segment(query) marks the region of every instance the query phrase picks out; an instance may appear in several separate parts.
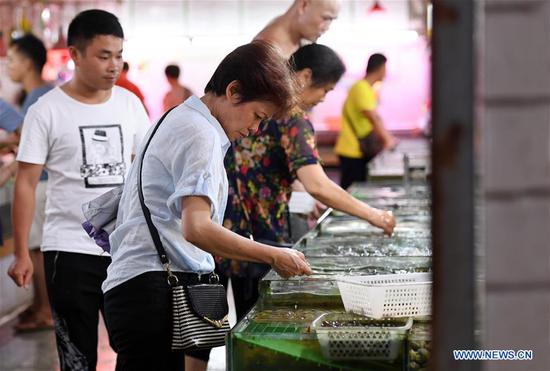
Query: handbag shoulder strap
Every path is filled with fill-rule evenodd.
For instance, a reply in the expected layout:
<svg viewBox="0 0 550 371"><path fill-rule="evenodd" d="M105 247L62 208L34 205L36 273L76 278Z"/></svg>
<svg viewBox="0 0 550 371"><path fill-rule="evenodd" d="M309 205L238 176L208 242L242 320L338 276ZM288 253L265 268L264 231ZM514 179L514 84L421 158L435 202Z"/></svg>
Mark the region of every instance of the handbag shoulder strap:
<svg viewBox="0 0 550 371"><path fill-rule="evenodd" d="M156 249L162 264L166 267L169 263L167 254L162 244L159 233L152 220L150 211L146 205L144 199L142 184L142 171L145 153L153 137L157 131L160 125L165 118L175 107L173 107L166 111L159 120L148 139L143 149L139 162L137 182L139 198L142 210L149 230Z"/></svg>

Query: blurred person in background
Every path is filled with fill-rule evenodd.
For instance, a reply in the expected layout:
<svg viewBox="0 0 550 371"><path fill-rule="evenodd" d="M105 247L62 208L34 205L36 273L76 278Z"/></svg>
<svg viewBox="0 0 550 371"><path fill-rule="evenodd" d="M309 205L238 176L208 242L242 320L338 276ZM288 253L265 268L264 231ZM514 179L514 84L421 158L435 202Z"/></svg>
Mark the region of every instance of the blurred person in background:
<svg viewBox="0 0 550 371"><path fill-rule="evenodd" d="M26 332L53 328L53 322L47 293L44 270L43 255L40 249L42 242L46 202L47 172L43 170L36 188L35 197L36 201L29 239L30 256L35 268L33 279L34 296L31 306L19 315L19 322L14 326L18 332ZM50 91L54 87L42 79L42 71L47 59L47 52L42 40L31 34L26 34L11 41L8 52L8 71L10 78L14 81L22 84L24 92L24 99L21 106L21 112L24 117L29 108L43 95Z"/></svg>
<svg viewBox="0 0 550 371"><path fill-rule="evenodd" d="M16 153L19 136L17 132L23 121L22 115L6 101L0 98L0 129L4 131L0 142L0 187L4 186L9 179L16 174L17 168L17 163L14 158L14 153ZM0 245L3 245L2 227L0 223ZM5 161L4 156L8 157L9 161Z"/></svg>
<svg viewBox="0 0 550 371"><path fill-rule="evenodd" d="M173 107L182 103L194 93L188 88L180 84L179 80L181 73L179 66L173 64L166 66L165 71L165 75L168 82L170 86L170 90L166 93L163 99L163 107L165 111Z"/></svg>
<svg viewBox="0 0 550 371"><path fill-rule="evenodd" d="M129 63L125 61L123 64L123 67L119 77L115 85L122 87L130 91L136 95L140 100L144 106L147 112L147 108L145 104L145 99L143 94L138 86L128 79L128 73L130 68Z"/></svg>
<svg viewBox="0 0 550 371"><path fill-rule="evenodd" d="M12 152L16 152L17 145L19 140L20 128L23 122L23 116L18 109L0 97L0 127L1 131L0 138L0 153L4 153L7 151Z"/></svg>
<svg viewBox="0 0 550 371"><path fill-rule="evenodd" d="M96 371L97 358L99 312L103 311L104 301L101 285L106 276L111 258L89 237L81 226L82 217L81 204L97 197L112 188L123 184L132 156L150 124L142 104L134 94L114 85L122 68L123 30L116 16L103 10L91 9L80 13L69 23L68 34L69 52L75 66L74 75L70 81L46 93L31 107L25 116L17 158L20 165L15 179L12 216L14 232L14 261L7 272L19 287L28 287L35 267L29 255L30 232L36 201L35 192L43 168L48 169L49 178L47 192L46 216L42 244L47 289L54 323L60 370ZM89 158L94 141L108 142L117 154L117 162L90 163Z"/></svg>
<svg viewBox="0 0 550 371"><path fill-rule="evenodd" d="M285 13L272 20L254 39L270 41L280 48L283 55L288 59L301 46L303 41L314 42L329 29L332 21L336 19L340 10L341 4L340 0L295 0Z"/></svg>
<svg viewBox="0 0 550 371"><path fill-rule="evenodd" d="M12 81L23 84L24 96L21 107L21 112L24 116L31 105L35 103L40 97L52 89L54 87L42 79L42 70L47 61L47 51L42 41L33 34L26 34L22 36L11 40L8 52L8 73Z"/></svg>
<svg viewBox="0 0 550 371"><path fill-rule="evenodd" d="M377 82L383 81L386 75L386 57L381 54L374 54L369 57L365 77L354 84L349 91L342 110L342 127L335 148L335 152L339 156L341 175L340 187L347 189L353 182L365 182L368 178L368 164L374 157L366 158L360 147L359 138L363 138L373 132L381 143L382 150L393 150L397 143L395 137L387 130L381 117L377 111L378 103L377 93L373 87Z"/></svg>

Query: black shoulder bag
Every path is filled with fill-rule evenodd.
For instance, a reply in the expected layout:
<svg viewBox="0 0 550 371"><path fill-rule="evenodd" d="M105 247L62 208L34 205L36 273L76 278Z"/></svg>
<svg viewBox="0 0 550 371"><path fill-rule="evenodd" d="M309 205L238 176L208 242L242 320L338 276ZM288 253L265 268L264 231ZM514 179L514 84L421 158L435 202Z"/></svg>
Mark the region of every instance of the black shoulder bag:
<svg viewBox="0 0 550 371"><path fill-rule="evenodd" d="M219 284L219 279L216 274L212 273L208 284L181 285L177 277L171 270L167 254L163 246L157 229L153 224L150 211L145 204L142 186L142 170L146 150L163 120L172 109L170 109L160 119L146 143L141 156L137 178L140 203L153 241L161 262L167 273L167 282L171 289L173 306L172 335L171 350L188 350L217 347L225 345L225 336L229 330L227 297L223 285Z"/></svg>
<svg viewBox="0 0 550 371"><path fill-rule="evenodd" d="M365 159L369 162L379 154L383 150L384 146L382 140L378 134L376 133L374 129L368 134L365 137L359 138L356 130L345 108L343 111L346 120L354 134L358 140L363 157Z"/></svg>

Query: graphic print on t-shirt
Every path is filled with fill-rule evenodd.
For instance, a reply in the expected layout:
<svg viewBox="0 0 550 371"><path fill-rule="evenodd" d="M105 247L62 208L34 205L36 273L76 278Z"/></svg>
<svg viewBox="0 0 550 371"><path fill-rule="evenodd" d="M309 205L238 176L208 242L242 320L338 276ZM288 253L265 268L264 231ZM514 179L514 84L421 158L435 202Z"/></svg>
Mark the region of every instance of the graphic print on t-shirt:
<svg viewBox="0 0 550 371"><path fill-rule="evenodd" d="M86 188L112 187L124 184L125 164L124 159L122 130L120 125L104 125L102 126L89 126L79 127L82 147L83 163L80 169L80 175L84 179Z"/></svg>

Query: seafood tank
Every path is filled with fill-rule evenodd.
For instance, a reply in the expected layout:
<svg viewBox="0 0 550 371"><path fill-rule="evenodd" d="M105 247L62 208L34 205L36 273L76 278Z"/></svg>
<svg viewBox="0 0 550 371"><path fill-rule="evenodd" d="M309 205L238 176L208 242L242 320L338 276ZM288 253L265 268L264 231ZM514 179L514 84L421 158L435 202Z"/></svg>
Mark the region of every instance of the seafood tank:
<svg viewBox="0 0 550 371"><path fill-rule="evenodd" d="M429 318L396 318L374 319L346 312L338 288L337 277L431 272L430 194L427 185L370 185L353 187L350 191L354 196L367 202L372 206L391 210L396 217L397 225L392 237L384 236L382 232L364 221L342 213L330 210L321 218L316 227L297 242L293 247L305 254L313 270L312 276L284 279L271 270L260 283L260 297L254 307L231 331L227 340L227 369L235 371L256 369L269 370L413 370L426 368L430 349Z"/></svg>

